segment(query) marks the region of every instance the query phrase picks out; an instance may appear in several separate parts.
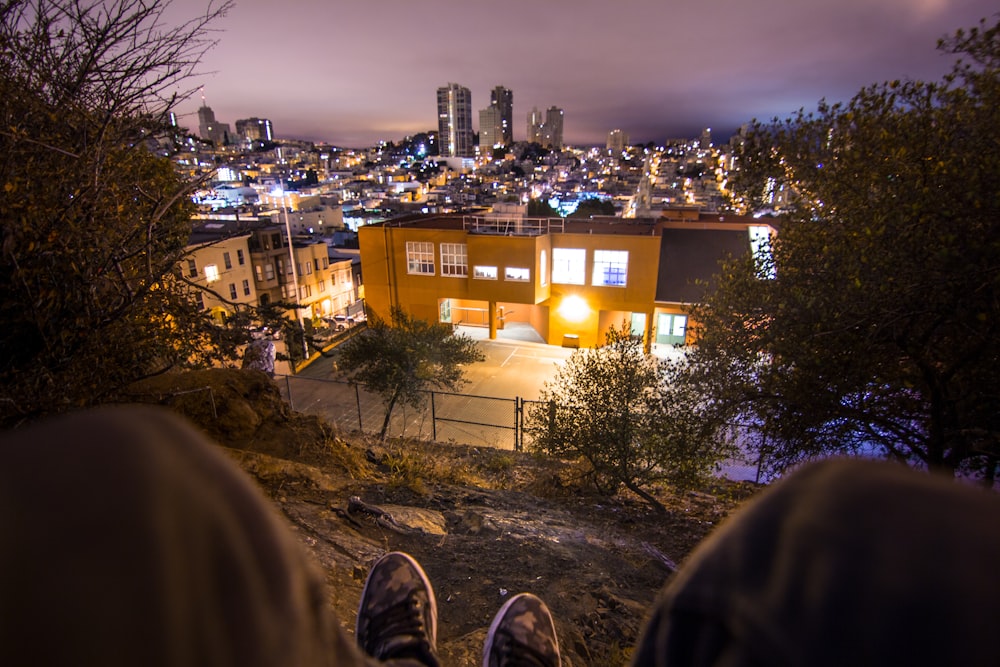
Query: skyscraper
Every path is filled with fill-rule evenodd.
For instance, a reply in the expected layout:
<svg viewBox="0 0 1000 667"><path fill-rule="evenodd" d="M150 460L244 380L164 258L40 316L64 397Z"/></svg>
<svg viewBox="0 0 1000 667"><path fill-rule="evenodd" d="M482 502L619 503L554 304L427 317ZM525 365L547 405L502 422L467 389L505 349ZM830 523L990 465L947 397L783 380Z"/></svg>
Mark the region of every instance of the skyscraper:
<svg viewBox="0 0 1000 667"><path fill-rule="evenodd" d="M270 120L253 117L252 118L237 120L235 124L236 133L242 138L249 141L274 141L273 128Z"/></svg>
<svg viewBox="0 0 1000 667"><path fill-rule="evenodd" d="M559 149L563 148L563 121L564 113L562 109L553 106L546 110L542 140L542 144L548 148Z"/></svg>
<svg viewBox="0 0 1000 667"><path fill-rule="evenodd" d="M493 147L505 145L503 138L503 125L499 108L492 104L487 108L479 111L479 142L481 154L489 155L488 151Z"/></svg>
<svg viewBox="0 0 1000 667"><path fill-rule="evenodd" d="M513 142L513 94L511 90L503 86L496 86L491 92L491 106L496 107L499 111L502 130L501 143L510 146Z"/></svg>
<svg viewBox="0 0 1000 667"><path fill-rule="evenodd" d="M450 82L448 85L437 89L438 125L438 144L442 155L456 157L473 157L473 139L471 94L468 88Z"/></svg>
<svg viewBox="0 0 1000 667"><path fill-rule="evenodd" d="M199 129L199 136L203 139L214 142L218 146L225 144L229 138L230 129L228 123L221 123L216 120L213 110L205 104L203 99L203 105L198 109Z"/></svg>
<svg viewBox="0 0 1000 667"><path fill-rule="evenodd" d="M629 136L622 129L614 129L609 132L606 144L607 150L616 153L622 153L629 145Z"/></svg>
<svg viewBox="0 0 1000 667"><path fill-rule="evenodd" d="M537 143L541 144L543 140L543 135L544 121L541 112L534 106L532 110L528 115L527 120L527 141L530 143Z"/></svg>

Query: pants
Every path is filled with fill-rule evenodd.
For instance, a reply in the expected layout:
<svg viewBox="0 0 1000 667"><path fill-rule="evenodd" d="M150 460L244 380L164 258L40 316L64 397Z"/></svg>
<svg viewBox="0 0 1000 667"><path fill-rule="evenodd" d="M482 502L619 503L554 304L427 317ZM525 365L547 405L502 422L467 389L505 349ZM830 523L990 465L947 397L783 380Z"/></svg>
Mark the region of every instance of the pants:
<svg viewBox="0 0 1000 667"><path fill-rule="evenodd" d="M372 665L328 611L320 573L253 482L197 431L168 412L152 408L104 408L54 419L4 436L0 441L0 649L4 664L130 666ZM1000 618L1000 501L995 495L885 463L838 461L809 466L769 489L721 527L697 549L661 596L632 658L635 665L996 665L999 655L993 633Z"/></svg>

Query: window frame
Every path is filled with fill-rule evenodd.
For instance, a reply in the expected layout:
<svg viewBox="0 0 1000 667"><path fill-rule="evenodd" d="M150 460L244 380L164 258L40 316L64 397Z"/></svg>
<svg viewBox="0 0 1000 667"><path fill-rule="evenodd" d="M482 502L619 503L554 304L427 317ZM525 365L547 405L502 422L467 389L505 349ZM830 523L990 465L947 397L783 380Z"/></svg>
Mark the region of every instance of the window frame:
<svg viewBox="0 0 1000 667"><path fill-rule="evenodd" d="M467 243L439 243L439 252L441 264L441 276L446 277L465 278L469 276Z"/></svg>
<svg viewBox="0 0 1000 667"><path fill-rule="evenodd" d="M592 286L613 287L627 287L629 252L625 250L595 249L594 253L591 280ZM619 277L620 282L610 282L611 277Z"/></svg>
<svg viewBox="0 0 1000 667"><path fill-rule="evenodd" d="M435 266L434 243L427 241L406 241L406 250L407 273L411 275L420 275L431 276L435 275Z"/></svg>
<svg viewBox="0 0 1000 667"><path fill-rule="evenodd" d="M498 267L493 265L475 265L473 268L472 277L476 280L498 280Z"/></svg>
<svg viewBox="0 0 1000 667"><path fill-rule="evenodd" d="M552 248L552 259L551 280L552 284L586 285L586 260L587 252L585 248Z"/></svg>
<svg viewBox="0 0 1000 667"><path fill-rule="evenodd" d="M504 280L512 282L522 282L526 283L531 281L531 275L530 268L524 267L516 267L504 266ZM524 277L512 277L511 271L524 272Z"/></svg>

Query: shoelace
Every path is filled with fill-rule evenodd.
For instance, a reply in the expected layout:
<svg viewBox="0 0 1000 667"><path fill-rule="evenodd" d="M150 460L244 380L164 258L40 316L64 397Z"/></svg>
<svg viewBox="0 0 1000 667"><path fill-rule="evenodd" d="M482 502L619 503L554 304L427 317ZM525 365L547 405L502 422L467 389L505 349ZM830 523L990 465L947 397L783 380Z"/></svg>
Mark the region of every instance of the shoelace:
<svg viewBox="0 0 1000 667"><path fill-rule="evenodd" d="M558 663L553 663L551 657L539 651L528 645L515 640L509 632L500 629L494 636L492 652L496 654L496 659L491 659L489 664L504 667L557 667Z"/></svg>
<svg viewBox="0 0 1000 667"><path fill-rule="evenodd" d="M422 656L430 651L429 637L425 626L422 601L413 595L396 604L376 616L371 618L362 638L362 644L369 654L381 659L408 656Z"/></svg>

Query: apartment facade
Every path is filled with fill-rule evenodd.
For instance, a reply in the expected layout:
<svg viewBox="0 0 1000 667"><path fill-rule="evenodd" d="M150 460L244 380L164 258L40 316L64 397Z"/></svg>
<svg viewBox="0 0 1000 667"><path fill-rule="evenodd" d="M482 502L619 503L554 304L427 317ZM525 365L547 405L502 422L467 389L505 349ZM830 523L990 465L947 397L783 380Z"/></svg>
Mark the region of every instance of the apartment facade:
<svg viewBox="0 0 1000 667"><path fill-rule="evenodd" d="M608 329L626 324L648 347L689 342L686 306L699 300L700 281L709 281L718 270L718 261L726 256L754 251L753 239L769 238L775 229L750 218L671 220L663 218L642 220L494 219L465 216L421 216L366 226L359 230L361 258L365 271L365 297L368 310L385 319L394 305L426 320L487 327L491 339L513 322L529 324L548 344L589 347L601 343Z"/></svg>
<svg viewBox="0 0 1000 667"><path fill-rule="evenodd" d="M240 305L255 306L259 300L250 259L249 243L250 233L230 234L225 225L209 223L196 229L189 238L188 252L178 269L182 276L203 289L195 289L195 294L204 308L210 311L215 319L220 323Z"/></svg>
<svg viewBox="0 0 1000 667"><path fill-rule="evenodd" d="M472 157L474 154L471 92L468 88L454 83L437 89L438 131L438 139L441 154L447 157Z"/></svg>

